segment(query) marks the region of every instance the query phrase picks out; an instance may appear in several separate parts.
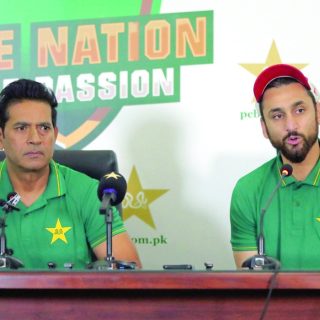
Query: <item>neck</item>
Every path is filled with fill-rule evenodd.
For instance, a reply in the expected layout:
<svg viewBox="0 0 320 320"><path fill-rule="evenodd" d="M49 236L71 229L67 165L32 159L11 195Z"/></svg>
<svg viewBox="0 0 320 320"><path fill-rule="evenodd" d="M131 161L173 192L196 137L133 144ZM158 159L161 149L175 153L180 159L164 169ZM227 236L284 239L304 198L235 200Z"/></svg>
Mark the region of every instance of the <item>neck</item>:
<svg viewBox="0 0 320 320"><path fill-rule="evenodd" d="M49 176L50 168L48 166L38 171L24 171L12 170L8 163L8 171L11 182L15 192L16 192L21 196L21 200L26 206L30 206L44 191L47 185Z"/></svg>
<svg viewBox="0 0 320 320"><path fill-rule="evenodd" d="M293 175L298 181L302 181L306 179L306 178L314 167L319 159L320 155L320 150L319 143L317 140L314 145L312 147L304 160L300 163L294 163L285 158L282 154L281 156L283 161L283 163L288 163L292 165L293 169Z"/></svg>

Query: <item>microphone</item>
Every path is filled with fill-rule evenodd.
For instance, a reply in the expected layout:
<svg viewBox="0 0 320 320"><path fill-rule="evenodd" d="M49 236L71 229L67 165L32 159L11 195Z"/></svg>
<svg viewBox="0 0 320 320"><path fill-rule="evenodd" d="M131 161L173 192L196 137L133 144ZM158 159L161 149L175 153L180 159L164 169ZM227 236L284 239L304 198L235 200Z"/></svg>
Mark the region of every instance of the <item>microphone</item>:
<svg viewBox="0 0 320 320"><path fill-rule="evenodd" d="M126 193L127 188L127 184L125 178L120 174L115 172L111 172L104 175L100 180L97 192L98 197L101 201L101 205L99 210L100 214L105 214L106 230L106 254L105 261L96 261L86 266L90 269L94 268L94 269L102 271L102 270L121 269L126 268L135 269L135 262L127 262L115 260L112 254L112 233L113 211L111 207L120 204L124 197Z"/></svg>
<svg viewBox="0 0 320 320"><path fill-rule="evenodd" d="M109 203L111 206L115 206L121 203L126 193L127 188L127 184L125 178L120 174L115 172L111 172L104 175L100 180L97 193L100 200L104 203L103 207L106 207Z"/></svg>
<svg viewBox="0 0 320 320"><path fill-rule="evenodd" d="M280 268L280 262L273 258L265 256L264 241L264 229L263 231L264 223L264 218L265 214L271 203L274 197L281 185L283 179L292 175L293 169L290 164L285 164L281 167L280 172L281 176L276 186L273 191L269 197L265 206L261 210L259 226L260 226L260 232L258 238L258 254L248 259L243 262L242 267L252 269L276 269Z"/></svg>
<svg viewBox="0 0 320 320"><path fill-rule="evenodd" d="M8 204L9 202L12 206L16 206L19 202L21 198L21 197L18 193L14 192L10 192L7 196Z"/></svg>
<svg viewBox="0 0 320 320"><path fill-rule="evenodd" d="M20 200L21 199L20 195L15 192L12 192L7 195L7 201L0 199L0 206L5 213L0 219L0 268L4 268L17 269L24 266L22 262L12 256L13 250L7 248L6 243L6 238L5 231L6 225L5 223L6 215L14 210L20 211L20 209L15 207Z"/></svg>
<svg viewBox="0 0 320 320"><path fill-rule="evenodd" d="M7 196L7 201L0 199L0 205L4 211L8 213L14 211L12 210L20 211L20 209L16 207L21 198L21 197L18 193L14 192L10 192Z"/></svg>

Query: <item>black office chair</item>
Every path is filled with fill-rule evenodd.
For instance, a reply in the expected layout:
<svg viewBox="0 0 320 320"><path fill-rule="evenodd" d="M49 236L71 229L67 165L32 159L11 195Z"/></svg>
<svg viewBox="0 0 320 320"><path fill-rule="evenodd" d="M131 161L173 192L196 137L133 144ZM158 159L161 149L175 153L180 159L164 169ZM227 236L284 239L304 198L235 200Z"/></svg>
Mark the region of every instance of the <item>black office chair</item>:
<svg viewBox="0 0 320 320"><path fill-rule="evenodd" d="M111 150L55 150L53 158L56 162L69 167L73 169L84 173L93 178L100 180L101 177L107 173L113 171L118 172L118 167L117 158L115 152Z"/></svg>
<svg viewBox="0 0 320 320"><path fill-rule="evenodd" d="M75 170L82 172L95 179L100 180L101 177L108 172L114 171L118 172L118 167L117 158L115 152L111 150L55 150L53 158L56 162L69 167ZM0 151L0 162L5 158L5 153L2 151Z"/></svg>
<svg viewBox="0 0 320 320"><path fill-rule="evenodd" d="M117 158L115 152L111 150L55 150L53 158L56 162L69 167L75 170L86 174L89 176L98 180L104 175L109 172L113 171L118 172L118 167ZM122 205L120 204L116 206L121 216L122 216Z"/></svg>

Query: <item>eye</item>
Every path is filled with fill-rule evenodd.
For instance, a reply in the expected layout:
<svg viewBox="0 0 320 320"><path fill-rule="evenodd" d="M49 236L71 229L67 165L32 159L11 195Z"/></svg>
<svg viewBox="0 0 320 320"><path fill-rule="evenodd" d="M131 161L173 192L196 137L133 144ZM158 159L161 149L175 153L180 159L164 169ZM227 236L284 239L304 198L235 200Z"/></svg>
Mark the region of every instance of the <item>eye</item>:
<svg viewBox="0 0 320 320"><path fill-rule="evenodd" d="M299 114L304 112L306 110L302 107L300 107L296 109L296 113L298 113Z"/></svg>
<svg viewBox="0 0 320 320"><path fill-rule="evenodd" d="M51 126L46 124L43 124L39 126L41 131L47 131L51 130Z"/></svg>
<svg viewBox="0 0 320 320"><path fill-rule="evenodd" d="M27 126L25 125L18 125L20 126L17 126L16 125L15 130L19 131L23 131L26 130Z"/></svg>
<svg viewBox="0 0 320 320"><path fill-rule="evenodd" d="M278 120L283 118L283 114L281 113L275 113L272 115L272 119L274 120Z"/></svg>

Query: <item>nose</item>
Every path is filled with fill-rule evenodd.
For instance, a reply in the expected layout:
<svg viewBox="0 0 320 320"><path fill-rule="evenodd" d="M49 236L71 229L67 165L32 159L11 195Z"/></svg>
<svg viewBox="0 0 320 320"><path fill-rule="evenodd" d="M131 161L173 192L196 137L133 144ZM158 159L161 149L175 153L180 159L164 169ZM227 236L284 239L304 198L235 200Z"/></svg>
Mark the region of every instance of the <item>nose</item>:
<svg viewBox="0 0 320 320"><path fill-rule="evenodd" d="M287 115L286 124L286 129L288 132L297 131L298 127L297 119L293 116L291 115Z"/></svg>
<svg viewBox="0 0 320 320"><path fill-rule="evenodd" d="M30 127L29 132L28 139L28 143L31 144L37 144L41 143L41 139L37 129L36 127Z"/></svg>

